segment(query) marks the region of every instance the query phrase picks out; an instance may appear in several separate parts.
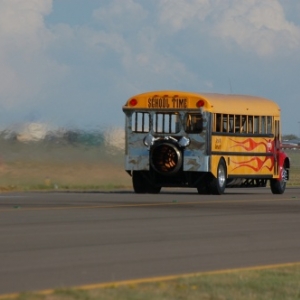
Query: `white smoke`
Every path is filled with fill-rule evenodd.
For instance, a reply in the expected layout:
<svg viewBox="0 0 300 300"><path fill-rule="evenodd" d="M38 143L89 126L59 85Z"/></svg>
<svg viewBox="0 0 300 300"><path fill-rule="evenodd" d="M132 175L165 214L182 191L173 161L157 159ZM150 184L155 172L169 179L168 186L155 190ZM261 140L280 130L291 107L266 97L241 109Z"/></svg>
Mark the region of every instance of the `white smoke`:
<svg viewBox="0 0 300 300"><path fill-rule="evenodd" d="M125 132L123 128L113 127L109 128L107 128L104 132L104 138L105 144L110 150L110 148L114 148L117 150L123 150L125 147Z"/></svg>

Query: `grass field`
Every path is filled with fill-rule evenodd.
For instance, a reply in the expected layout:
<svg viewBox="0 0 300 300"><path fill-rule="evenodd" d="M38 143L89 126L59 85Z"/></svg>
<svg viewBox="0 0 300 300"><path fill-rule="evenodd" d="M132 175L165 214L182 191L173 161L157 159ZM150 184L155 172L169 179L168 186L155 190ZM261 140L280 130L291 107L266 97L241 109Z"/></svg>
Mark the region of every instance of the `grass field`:
<svg viewBox="0 0 300 300"><path fill-rule="evenodd" d="M288 186L300 186L300 150L289 150L285 152L288 154L288 155L291 161L290 178L290 179L288 182Z"/></svg>
<svg viewBox="0 0 300 300"><path fill-rule="evenodd" d="M1 152L0 163L0 188L2 191L11 190L62 190L93 190L119 188L127 188L131 187L131 177L124 171L123 156L123 151L116 148L103 146L101 147L66 144L27 143L7 142L0 145Z"/></svg>
<svg viewBox="0 0 300 300"><path fill-rule="evenodd" d="M115 147L106 145L98 146L87 146L82 144L43 142L21 143L17 141L2 141L0 143L0 191L9 191L16 190L20 191L39 190L83 190L87 191L96 190L127 189L132 189L131 178L124 170L124 153L122 149ZM288 153L292 161L288 186L300 186L300 151L290 150Z"/></svg>
<svg viewBox="0 0 300 300"><path fill-rule="evenodd" d="M67 289L51 291L46 291L43 293L25 293L8 297L0 297L1 300L15 299L20 300L136 300L140 299L145 300L197 300L201 299L208 300L228 300L232 299L243 300L292 300L300 299L300 290L299 286L300 278L300 264L274 268L242 270L236 270L231 272L207 273L168 280L153 281L141 283L131 283L116 285L113 284L98 288Z"/></svg>

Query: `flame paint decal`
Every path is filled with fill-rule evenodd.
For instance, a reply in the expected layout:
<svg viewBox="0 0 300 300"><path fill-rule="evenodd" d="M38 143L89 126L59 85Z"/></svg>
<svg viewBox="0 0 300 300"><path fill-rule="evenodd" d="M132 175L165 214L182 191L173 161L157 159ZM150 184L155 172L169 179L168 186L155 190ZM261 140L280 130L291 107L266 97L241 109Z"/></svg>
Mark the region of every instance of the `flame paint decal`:
<svg viewBox="0 0 300 300"><path fill-rule="evenodd" d="M235 170L241 167L248 167L252 169L257 172L264 168L267 168L270 172L273 168L274 164L271 157L267 157L263 160L257 157L255 157L247 161L241 162L232 161L232 163L239 165L232 169ZM268 161L272 162L270 166L265 165ZM256 162L256 166L253 166L253 162Z"/></svg>
<svg viewBox="0 0 300 300"><path fill-rule="evenodd" d="M246 167L250 168L256 172L258 172L263 169L266 168L271 172L274 167L274 157L272 156L267 156L263 158L263 159L257 156L256 156L252 158L244 161L236 161L232 160L231 162L235 164L237 166L232 169L235 170L242 167ZM265 151L259 151L259 153L272 153L274 148L274 143L269 139L270 140L264 139L264 141L262 142L257 142L250 138L247 138L247 139L241 142L233 139L229 139L235 144L229 148L235 148L239 147L249 152L253 151L262 146L264 147Z"/></svg>
<svg viewBox="0 0 300 300"><path fill-rule="evenodd" d="M232 141L236 144L230 148L232 148L239 147L237 146L241 147L247 151L252 151L259 147L261 145L263 145L265 147L265 151L268 152L272 152L273 146L273 144L271 140L266 140L265 138L265 142L260 142L258 143L253 140L254 139L248 138L247 139L241 142L230 139Z"/></svg>

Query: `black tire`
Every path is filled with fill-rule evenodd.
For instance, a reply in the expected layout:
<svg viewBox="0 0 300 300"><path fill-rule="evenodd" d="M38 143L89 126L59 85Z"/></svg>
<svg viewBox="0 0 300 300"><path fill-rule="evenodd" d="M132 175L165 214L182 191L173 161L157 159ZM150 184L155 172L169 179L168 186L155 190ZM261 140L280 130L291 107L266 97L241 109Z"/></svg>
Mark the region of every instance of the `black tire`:
<svg viewBox="0 0 300 300"><path fill-rule="evenodd" d="M226 186L227 171L226 164L224 160L225 159L220 159L217 170L217 177L212 179L210 183L210 192L215 195L220 195L224 193Z"/></svg>
<svg viewBox="0 0 300 300"><path fill-rule="evenodd" d="M153 185L145 178L141 172L137 171L133 171L132 180L133 186L135 193L140 193L138 194L146 193L157 194L161 191L161 187L158 187Z"/></svg>
<svg viewBox="0 0 300 300"><path fill-rule="evenodd" d="M133 188L135 193L139 193L139 194L148 192L147 191L147 188L146 181L141 172L135 171L133 171L132 178Z"/></svg>
<svg viewBox="0 0 300 300"><path fill-rule="evenodd" d="M160 193L161 189L161 187L159 187L148 184L147 189L147 193L153 194L157 194Z"/></svg>
<svg viewBox="0 0 300 300"><path fill-rule="evenodd" d="M197 187L198 194L200 194L205 195L210 194L210 190L208 184L209 183L206 183Z"/></svg>
<svg viewBox="0 0 300 300"><path fill-rule="evenodd" d="M286 165L284 165L281 171L282 172L280 180L276 179L272 179L270 180L270 184L271 190L273 194L282 194L285 192L286 184L287 170Z"/></svg>

